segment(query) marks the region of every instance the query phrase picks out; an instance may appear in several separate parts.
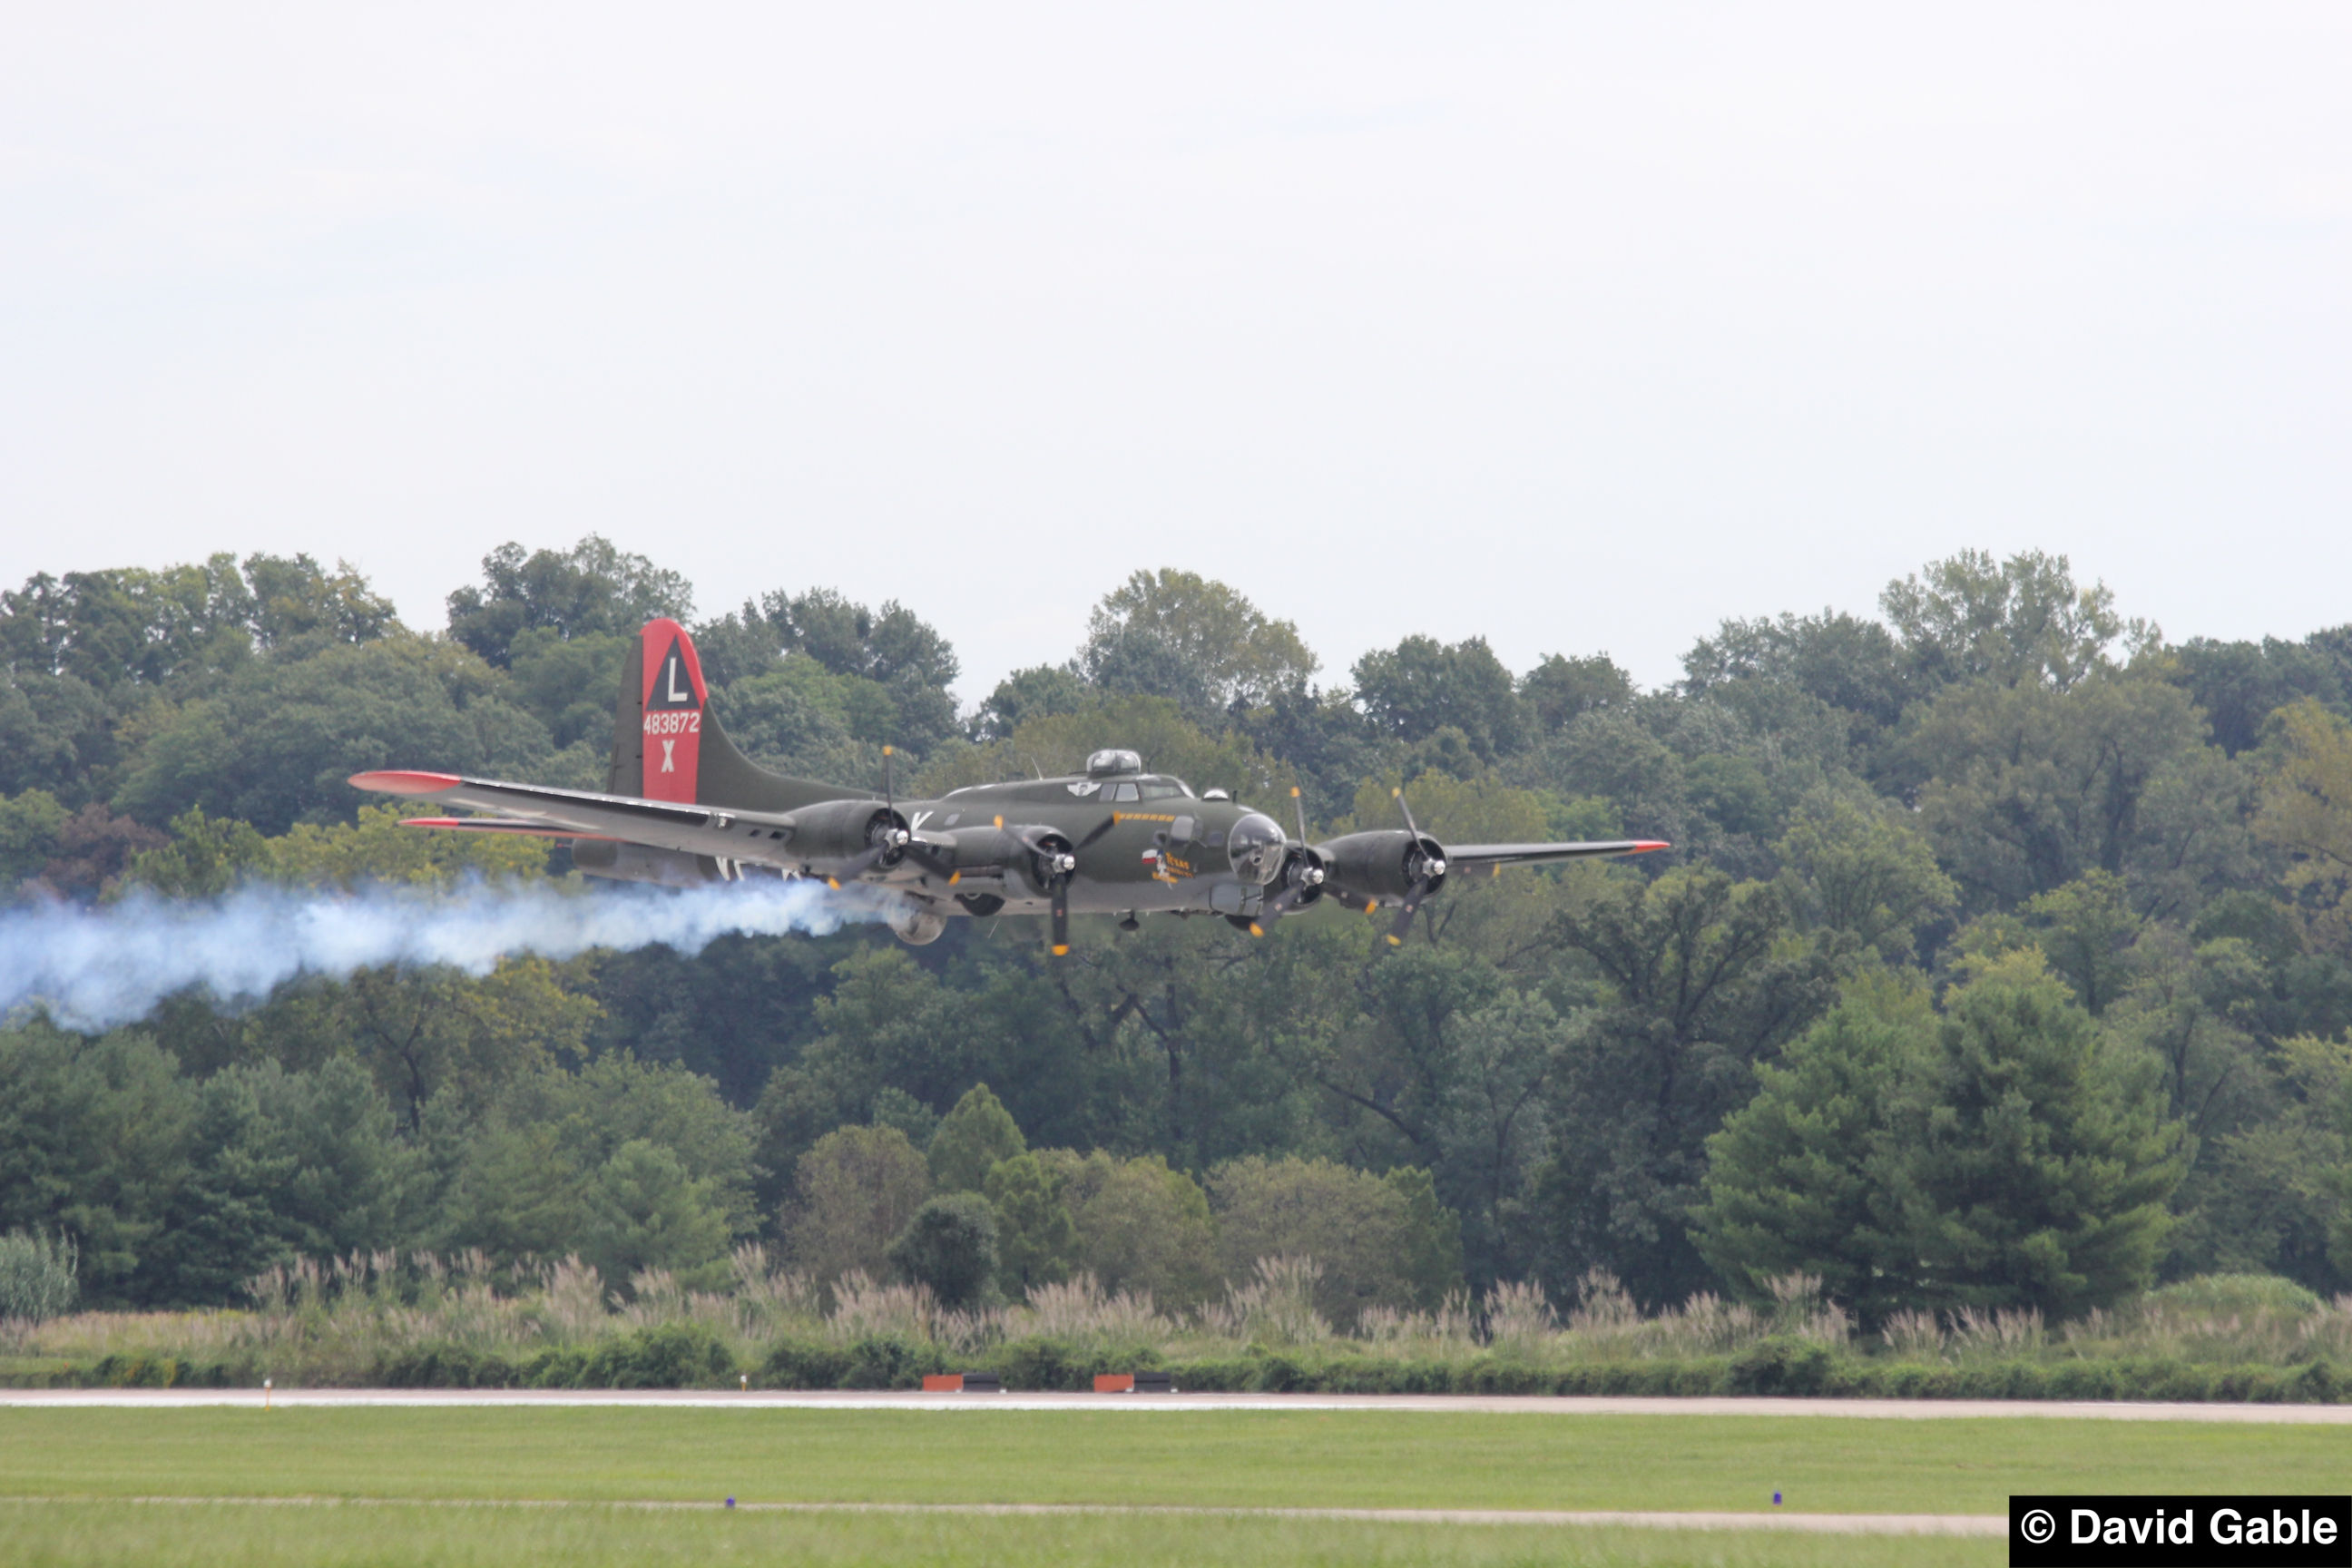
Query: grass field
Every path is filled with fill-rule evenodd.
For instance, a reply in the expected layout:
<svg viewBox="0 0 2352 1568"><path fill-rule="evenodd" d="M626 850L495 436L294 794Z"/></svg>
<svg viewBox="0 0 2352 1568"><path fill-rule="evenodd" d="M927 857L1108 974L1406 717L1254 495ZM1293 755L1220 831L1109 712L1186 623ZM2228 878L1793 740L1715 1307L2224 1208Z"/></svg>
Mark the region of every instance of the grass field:
<svg viewBox="0 0 2352 1568"><path fill-rule="evenodd" d="M322 1568L417 1563L482 1568L790 1563L824 1568L869 1563L939 1564L940 1568L1041 1563L1167 1565L1392 1565L1396 1568L1484 1568L1569 1563L1646 1568L1697 1563L1732 1568L1880 1568L1891 1563L1929 1568L1990 1568L2006 1560L2004 1542L1491 1526L1386 1525L1209 1517L1185 1520L945 1518L895 1515L649 1514L597 1507L552 1513L500 1509L457 1511L419 1507L292 1509L216 1504L173 1510L115 1504L35 1505L0 1501L0 1558L16 1566L136 1563L159 1568Z"/></svg>
<svg viewBox="0 0 2352 1568"><path fill-rule="evenodd" d="M2002 1513L2011 1491L2340 1491L2351 1468L2341 1428L2016 1419L1896 1420L1307 1411L1130 1412L622 1409L0 1409L0 1559L9 1563L706 1562L785 1556L819 1563L1169 1562L1992 1563L2006 1552L2002 1542L1200 1518L1029 1518L628 1510L611 1508L267 1507L223 1500L189 1506L105 1502L137 1497L614 1503L635 1500L1081 1503L1244 1508L1312 1507L1769 1511L1773 1489L1805 1512Z"/></svg>

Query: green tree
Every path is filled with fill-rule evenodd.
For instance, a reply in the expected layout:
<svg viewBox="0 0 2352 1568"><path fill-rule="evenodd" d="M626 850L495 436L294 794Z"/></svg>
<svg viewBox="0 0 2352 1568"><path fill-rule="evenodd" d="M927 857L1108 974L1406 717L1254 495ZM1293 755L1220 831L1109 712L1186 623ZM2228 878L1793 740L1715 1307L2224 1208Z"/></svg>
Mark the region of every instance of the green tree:
<svg viewBox="0 0 2352 1568"><path fill-rule="evenodd" d="M880 1279L887 1262L886 1250L929 1194L929 1176L923 1157L897 1129L851 1126L825 1134L800 1159L782 1226L789 1249L796 1263L827 1283L855 1269Z"/></svg>
<svg viewBox="0 0 2352 1568"><path fill-rule="evenodd" d="M1008 1294L1018 1300L1034 1286L1059 1282L1068 1277L1077 1250L1077 1232L1056 1171L1036 1153L1024 1152L996 1163L987 1175L983 1191L996 1215L1001 1268Z"/></svg>
<svg viewBox="0 0 2352 1568"><path fill-rule="evenodd" d="M665 616L683 621L691 614L691 590L682 575L659 568L644 556L622 552L602 537L591 533L568 551L541 550L527 553L519 542L502 544L482 559L484 584L453 591L447 601L450 637L494 666L507 666L516 639L528 630L545 629L564 639L586 635L635 633L646 620Z"/></svg>
<svg viewBox="0 0 2352 1568"><path fill-rule="evenodd" d="M2290 886L2313 887L2337 898L2352 877L2352 723L2307 699L2280 713L2280 761L2263 788L2255 830L2263 840L2294 857L2287 877Z"/></svg>
<svg viewBox="0 0 2352 1568"><path fill-rule="evenodd" d="M503 1260L579 1253L618 1283L639 1268L667 1268L698 1283L717 1284L728 1244L755 1230L753 1131L749 1115L726 1105L711 1081L674 1064L647 1064L618 1053L597 1058L574 1072L546 1064L506 1084L477 1116L468 1111L482 1101L457 1086L444 1090L428 1107L425 1126L449 1169L438 1227L444 1245L481 1247Z"/></svg>
<svg viewBox="0 0 2352 1568"><path fill-rule="evenodd" d="M1705 1259L1747 1294L1763 1296L1770 1280L1797 1271L1816 1276L1832 1299L1854 1308L1870 1322L1915 1302L1917 1280L1897 1237L1889 1235L1885 1163L1894 1102L1933 1063L1934 1021L1927 994L1881 973L1860 985L1774 1062L1758 1066L1759 1092L1708 1139L1704 1195L1692 1213L1693 1235Z"/></svg>
<svg viewBox="0 0 2352 1568"><path fill-rule="evenodd" d="M726 1252L736 1233L729 1223L728 1196L716 1178L696 1178L676 1151L647 1138L625 1141L593 1173L584 1193L584 1226L577 1249L610 1280L630 1280L638 1270L665 1269L680 1276L684 1283L711 1288L728 1277Z"/></svg>
<svg viewBox="0 0 2352 1568"><path fill-rule="evenodd" d="M504 777L532 777L551 753L551 737L541 722L502 694L502 678L464 650L414 637L394 637L362 645L336 645L308 658L256 660L228 679L215 693L188 703L146 740L128 766L115 805L147 823L162 823L197 805L212 816L242 818L267 835L280 834L295 822L346 821L362 798L346 782L352 773L373 768L421 765Z"/></svg>
<svg viewBox="0 0 2352 1568"><path fill-rule="evenodd" d="M1787 688L1816 699L1835 710L1845 722L1849 741L1866 752L1896 723L1921 684L1916 671L1885 626L1846 614L1826 611L1815 617L1784 614L1776 619L1726 620L1714 638L1701 638L1684 658L1685 693L1695 697L1714 696L1741 686L1762 685Z"/></svg>
<svg viewBox="0 0 2352 1568"><path fill-rule="evenodd" d="M635 641L635 628L605 632L580 631L568 636L555 626L533 626L518 633L509 645L507 665L511 680L509 696L546 727L555 748L585 743L604 764L610 747L614 702L625 660Z"/></svg>
<svg viewBox="0 0 2352 1568"><path fill-rule="evenodd" d="M2131 968L2126 953L2145 925L2128 906L2126 887L2122 878L2094 870L2063 887L2035 897L2025 904L2022 915L2052 967L2074 992L2077 1002L2095 1017L2101 1016L2128 985Z"/></svg>
<svg viewBox="0 0 2352 1568"><path fill-rule="evenodd" d="M984 1082L967 1091L940 1122L926 1151L934 1189L940 1194L980 1192L984 1186L991 1170L999 1163L1025 1153L1027 1145L1017 1124Z"/></svg>
<svg viewBox="0 0 2352 1568"><path fill-rule="evenodd" d="M37 877L54 855L68 814L56 797L44 790L31 789L12 796L0 796L0 889Z"/></svg>
<svg viewBox="0 0 2352 1568"><path fill-rule="evenodd" d="M1208 1200L1198 1184L1154 1155L1120 1161L1098 1150L1084 1156L1066 1150L1041 1151L1041 1158L1070 1207L1076 1241L1071 1268L1091 1272L1104 1289L1149 1291L1162 1308L1183 1309L1206 1299L1217 1276L1214 1234Z"/></svg>
<svg viewBox="0 0 2352 1568"><path fill-rule="evenodd" d="M0 1230L62 1231L79 1246L82 1289L94 1308L145 1304L156 1298L147 1261L175 1194L188 1177L195 1114L193 1090L170 1057L141 1031L117 1031L89 1041L37 1019L0 1031Z"/></svg>
<svg viewBox="0 0 2352 1568"><path fill-rule="evenodd" d="M1881 595L1881 608L1916 665L1935 680L1989 680L2004 687L2035 683L2063 690L2111 664L2106 650L2121 636L2138 646L2157 641L2160 634L2147 623L2124 621L2113 609L2113 594L2102 583L2078 588L2066 557L2028 551L1999 563L1986 551L1964 551L1888 586Z"/></svg>
<svg viewBox="0 0 2352 1568"><path fill-rule="evenodd" d="M1568 1032L1542 996L1509 994L1465 1017L1452 1031L1455 1047L1438 1126L1441 1184L1463 1219L1454 1223L1457 1234L1465 1233L1472 1273L1481 1282L1528 1277L1537 1260L1532 1237L1538 1227L1529 1208L1533 1183L1551 1140L1546 1095L1559 1071ZM1455 1242L1457 1275L1464 1242Z"/></svg>
<svg viewBox="0 0 2352 1568"><path fill-rule="evenodd" d="M70 808L110 796L121 755L114 717L104 696L83 679L19 667L0 682L0 791L45 791Z"/></svg>
<svg viewBox="0 0 2352 1568"><path fill-rule="evenodd" d="M2180 690L2158 680L2096 672L2063 689L2031 682L2010 687L1990 680L1949 689L1919 710L1909 746L1927 779L1918 795L1921 816L1945 865L1967 890L1975 908L2008 907L2095 869L2124 875L2149 839L2143 811L2154 786L2169 773L2197 764L2204 752L2201 722Z"/></svg>
<svg viewBox="0 0 2352 1568"><path fill-rule="evenodd" d="M1541 732L1555 732L1581 713L1602 708L1623 708L1631 703L1638 691L1630 675L1602 653L1585 658L1571 658L1556 654L1548 656L1518 679L1518 692L1526 713Z"/></svg>
<svg viewBox="0 0 2352 1568"><path fill-rule="evenodd" d="M1009 740L1022 724L1031 720L1082 711L1096 700L1097 692L1076 670L1063 666L1037 666L1017 670L1003 679L982 702L973 721L973 739L985 742Z"/></svg>
<svg viewBox="0 0 2352 1568"><path fill-rule="evenodd" d="M420 1131L430 1101L449 1093L486 1101L505 1088L580 1052L596 1012L594 1001L568 988L562 969L544 959L508 960L486 976L470 976L445 968L412 970L395 967L359 971L347 981L301 986L274 1016L278 1039L276 1055L317 1055L341 1046L353 1051L392 1098L411 1134Z"/></svg>
<svg viewBox="0 0 2352 1568"><path fill-rule="evenodd" d="M1260 1258L1308 1256L1324 1267L1316 1289L1317 1310L1336 1324L1352 1325L1368 1306L1432 1307L1460 1281L1458 1226L1433 1200L1425 1175L1393 1183L1326 1160L1252 1156L1219 1166L1209 1177L1213 1208L1217 1217L1220 1262L1228 1279L1246 1279Z"/></svg>
<svg viewBox="0 0 2352 1568"><path fill-rule="evenodd" d="M1425 636L1406 637L1394 649L1375 650L1361 657L1351 670L1360 704L1380 731L1409 742L1423 742L1447 726L1459 729L1480 761L1490 763L1522 750L1528 740L1528 721L1512 676L1480 637L1444 646Z"/></svg>
<svg viewBox="0 0 2352 1568"><path fill-rule="evenodd" d="M1139 570L1096 605L1077 662L1088 678L1109 690L1172 699L1189 707L1220 710L1259 703L1277 689L1303 685L1318 666L1291 622L1269 618L1227 584L1174 569Z"/></svg>
<svg viewBox="0 0 2352 1568"><path fill-rule="evenodd" d="M997 1222L990 1203L975 1192L961 1191L934 1196L922 1203L887 1249L887 1260L902 1278L929 1287L943 1307L958 1310L986 1303L999 1267Z"/></svg>
<svg viewBox="0 0 2352 1568"><path fill-rule="evenodd" d="M1700 868L1671 871L1654 884L1622 881L1589 907L1559 917L1557 938L1597 964L1612 995L1586 1016L1564 1053L1552 1104L1553 1154L1538 1184L1555 1279L1564 1284L1597 1266L1615 1271L1636 1296L1652 1302L1680 1300L1712 1279L1687 1236L1685 1217L1704 1172L1705 1139L1755 1092L1754 1067L1810 1025L1833 997L1826 963L1820 951L1785 942L1786 913L1774 889Z"/></svg>
<svg viewBox="0 0 2352 1568"><path fill-rule="evenodd" d="M400 1242L403 1200L415 1163L412 1150L398 1142L391 1108L362 1069L340 1057L310 1072L288 1072L274 1061L228 1068L207 1079L197 1091L189 1180L173 1194L162 1231L142 1263L151 1300L221 1305L235 1300L247 1280L266 1268L301 1257L330 1257L391 1247Z"/></svg>
<svg viewBox="0 0 2352 1568"><path fill-rule="evenodd" d="M200 806L193 806L172 820L170 843L135 855L130 865L127 880L174 899L214 897L225 893L246 876L266 871L272 863L271 844L248 824L236 819L209 817Z"/></svg>
<svg viewBox="0 0 2352 1568"><path fill-rule="evenodd" d="M2197 1165L2175 1202L2186 1213L2173 1265L2211 1273L2281 1273L2327 1295L2352 1289L2352 1040L2300 1036L2278 1041L2273 1052L2281 1092L2271 1112L2216 1133L2197 1152Z"/></svg>
<svg viewBox="0 0 2352 1568"><path fill-rule="evenodd" d="M1918 927L1956 907L1958 888L1937 868L1933 851L1898 806L1873 796L1842 794L1824 789L1807 795L1775 848L1791 879L1794 904L1810 921L1851 937L1858 948L1874 952L1887 963L1899 963L1912 956Z"/></svg>
<svg viewBox="0 0 2352 1568"><path fill-rule="evenodd" d="M2344 700L2343 669L2316 645L2319 636L2301 644L2266 637L2260 642L2192 638L2168 650L2173 664L2168 677L2185 689L2208 720L2212 742L2231 758L2253 749L2261 740L2266 721L2277 710L2308 698L2340 710Z"/></svg>
<svg viewBox="0 0 2352 1568"><path fill-rule="evenodd" d="M2165 1115L2157 1064L2146 1052L2102 1037L2063 984L2031 951L2003 956L1948 998L1934 1063L1894 1109L1890 1122L1890 1225L1903 1257L1916 1259L1922 1304L1947 1307L2033 1306L2058 1319L2113 1302L2147 1285L2169 1226L2166 1204L2183 1175L2182 1128Z"/></svg>

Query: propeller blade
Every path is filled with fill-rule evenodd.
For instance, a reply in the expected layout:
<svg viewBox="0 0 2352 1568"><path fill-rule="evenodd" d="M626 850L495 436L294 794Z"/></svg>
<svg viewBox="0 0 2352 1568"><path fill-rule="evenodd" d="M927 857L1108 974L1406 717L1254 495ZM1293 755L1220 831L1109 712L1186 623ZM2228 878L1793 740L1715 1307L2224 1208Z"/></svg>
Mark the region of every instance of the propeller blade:
<svg viewBox="0 0 2352 1568"><path fill-rule="evenodd" d="M1403 789L1400 786L1392 791L1392 795L1400 806L1408 828L1417 839L1421 837L1419 829L1411 811Z"/></svg>
<svg viewBox="0 0 2352 1568"><path fill-rule="evenodd" d="M1084 848L1092 845L1111 830L1117 824L1117 816L1113 813L1078 842L1077 847Z"/></svg>
<svg viewBox="0 0 2352 1568"><path fill-rule="evenodd" d="M826 878L829 886L837 891L845 880L856 880L883 858L888 852L888 846L885 845L866 851L851 859L837 871Z"/></svg>
<svg viewBox="0 0 2352 1568"><path fill-rule="evenodd" d="M1056 879L1053 889L1051 907L1052 952L1055 957L1066 956L1069 951L1068 930L1067 879Z"/></svg>
<svg viewBox="0 0 2352 1568"><path fill-rule="evenodd" d="M1298 838L1301 845L1305 845L1307 840L1307 824L1304 815L1302 792L1298 785L1294 784L1289 791L1293 800L1298 826Z"/></svg>
<svg viewBox="0 0 2352 1568"><path fill-rule="evenodd" d="M1435 884L1433 880L1424 879L1415 883L1407 894L1397 919L1387 936L1388 942L1392 946L1400 946L1410 933L1414 917Z"/></svg>

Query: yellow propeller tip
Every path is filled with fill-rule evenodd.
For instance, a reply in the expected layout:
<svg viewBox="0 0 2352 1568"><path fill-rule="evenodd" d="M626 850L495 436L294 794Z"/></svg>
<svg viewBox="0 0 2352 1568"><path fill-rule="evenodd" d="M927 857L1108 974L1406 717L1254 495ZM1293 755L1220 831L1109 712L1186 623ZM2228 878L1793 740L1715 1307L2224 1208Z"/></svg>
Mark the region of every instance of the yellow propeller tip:
<svg viewBox="0 0 2352 1568"><path fill-rule="evenodd" d="M1402 946L1402 939L1391 933L1385 939L1392 946Z"/></svg>
<svg viewBox="0 0 2352 1568"><path fill-rule="evenodd" d="M1251 934L1256 937L1263 937L1265 933L1262 925L1254 921L1249 928Z"/></svg>
<svg viewBox="0 0 2352 1568"><path fill-rule="evenodd" d="M835 890L839 890L841 887L840 881L835 878L829 877L826 879L829 888Z"/></svg>
<svg viewBox="0 0 2352 1568"><path fill-rule="evenodd" d="M1053 955L1056 957L1065 956L1069 952L1069 947L1066 944L1058 944L1052 947L1051 951Z"/></svg>
<svg viewBox="0 0 2352 1568"><path fill-rule="evenodd" d="M892 746L887 744L882 747L882 754L887 757L894 754L894 750Z"/></svg>
<svg viewBox="0 0 2352 1568"><path fill-rule="evenodd" d="M959 882L961 879L961 871L951 872L948 879L948 885L952 886Z"/></svg>

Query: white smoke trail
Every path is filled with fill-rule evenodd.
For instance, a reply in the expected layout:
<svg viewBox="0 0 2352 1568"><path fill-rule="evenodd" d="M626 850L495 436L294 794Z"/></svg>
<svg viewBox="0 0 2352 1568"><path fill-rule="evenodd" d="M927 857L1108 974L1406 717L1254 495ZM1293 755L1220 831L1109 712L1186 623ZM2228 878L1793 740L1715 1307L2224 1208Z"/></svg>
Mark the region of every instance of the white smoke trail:
<svg viewBox="0 0 2352 1568"><path fill-rule="evenodd" d="M562 961L594 948L627 950L662 943L691 955L723 935L825 934L845 922L885 919L890 895L856 888L836 892L818 881L761 880L675 891L627 885L570 894L547 884L467 884L448 890L376 887L348 894L252 885L210 900L168 900L141 894L98 910L55 903L0 912L0 1018L28 1004L43 1005L57 1023L76 1030L106 1029L136 1021L175 993L199 987L226 1006L259 1002L282 983L307 975L336 977L387 964L448 965L477 976L489 973L503 955L530 954Z"/></svg>

